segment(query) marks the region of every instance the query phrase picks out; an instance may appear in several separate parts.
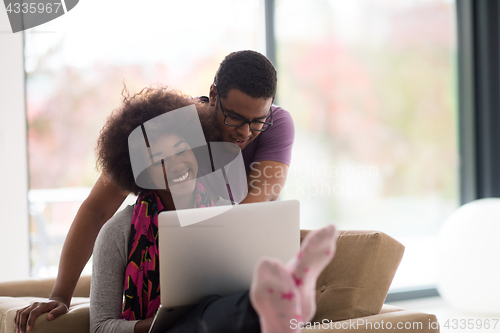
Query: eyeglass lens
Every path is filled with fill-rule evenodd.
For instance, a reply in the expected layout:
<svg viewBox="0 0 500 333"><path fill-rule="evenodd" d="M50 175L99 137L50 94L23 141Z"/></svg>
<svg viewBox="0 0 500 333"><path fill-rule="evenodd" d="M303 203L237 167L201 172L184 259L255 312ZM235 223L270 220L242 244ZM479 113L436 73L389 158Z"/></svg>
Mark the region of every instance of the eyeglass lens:
<svg viewBox="0 0 500 333"><path fill-rule="evenodd" d="M225 123L230 126L238 127L243 125L244 123L245 125L245 121L241 119L229 116L227 116L225 120ZM253 130L261 131L262 130L266 130L269 126L268 124L264 124L259 122L251 122L249 127Z"/></svg>

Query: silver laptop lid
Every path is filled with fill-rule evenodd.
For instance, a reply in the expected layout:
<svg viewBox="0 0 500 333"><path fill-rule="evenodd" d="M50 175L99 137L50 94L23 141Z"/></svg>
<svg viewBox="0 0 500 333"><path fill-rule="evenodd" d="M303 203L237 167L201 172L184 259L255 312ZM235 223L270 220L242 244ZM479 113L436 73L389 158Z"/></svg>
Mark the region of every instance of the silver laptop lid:
<svg viewBox="0 0 500 333"><path fill-rule="evenodd" d="M300 247L299 204L297 200L237 205L228 210L226 206L183 210L182 214L190 215L188 218L202 222L183 227L180 226L178 215L176 211L163 212L159 214L159 245L161 300L163 307L175 307L197 303L204 296L214 294L225 296L246 290L250 287L254 265L263 256L269 256L285 262L298 252Z"/></svg>

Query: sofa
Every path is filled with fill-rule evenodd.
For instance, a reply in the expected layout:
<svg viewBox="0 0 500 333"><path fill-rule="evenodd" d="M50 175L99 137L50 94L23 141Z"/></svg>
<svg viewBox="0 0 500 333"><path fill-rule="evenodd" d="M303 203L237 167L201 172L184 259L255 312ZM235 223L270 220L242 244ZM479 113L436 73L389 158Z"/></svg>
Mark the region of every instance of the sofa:
<svg viewBox="0 0 500 333"><path fill-rule="evenodd" d="M425 333L430 332L439 332L439 325L435 315L412 311L384 304L386 296L395 273L403 256L404 246L390 236L378 231L340 231L337 243L337 251L335 256L319 277L316 286L317 312L310 324L293 321L290 326L302 329L302 332L320 333L335 332L396 332L400 331ZM0 282L0 333L15 333L14 318L17 310L37 301L43 301L49 296L56 279L47 279L41 280L31 279L26 281ZM48 321L45 314L40 315L36 321L31 333L89 333L89 310L90 276L82 276L79 281L68 313L52 321ZM301 229L301 240L310 231Z"/></svg>

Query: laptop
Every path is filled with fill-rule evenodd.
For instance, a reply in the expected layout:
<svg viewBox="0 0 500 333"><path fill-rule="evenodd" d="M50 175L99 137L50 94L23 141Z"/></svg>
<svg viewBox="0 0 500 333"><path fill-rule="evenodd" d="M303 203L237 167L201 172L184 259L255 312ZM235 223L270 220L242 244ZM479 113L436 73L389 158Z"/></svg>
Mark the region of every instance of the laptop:
<svg viewBox="0 0 500 333"><path fill-rule="evenodd" d="M254 267L261 257L267 256L279 259L284 263L297 254L300 248L299 205L298 200L291 200L237 205L228 210L228 206L202 208L159 213L159 245L161 304L149 333L163 332L190 310L205 296L213 294L227 296L248 290L250 286ZM197 222L184 227L180 227L179 212L186 218Z"/></svg>

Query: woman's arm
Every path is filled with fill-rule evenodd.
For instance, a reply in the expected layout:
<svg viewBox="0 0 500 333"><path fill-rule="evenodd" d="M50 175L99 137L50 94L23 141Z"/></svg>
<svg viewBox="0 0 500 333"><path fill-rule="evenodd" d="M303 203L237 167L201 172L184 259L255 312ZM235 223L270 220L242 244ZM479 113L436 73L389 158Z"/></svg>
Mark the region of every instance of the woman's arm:
<svg viewBox="0 0 500 333"><path fill-rule="evenodd" d="M129 206L117 214L103 227L96 240L94 252L90 304L90 333L112 333L116 332L125 333L132 333L137 322L120 319L120 315L122 311L125 274L128 252L128 240L130 233L130 225L133 211L133 207Z"/></svg>
<svg viewBox="0 0 500 333"><path fill-rule="evenodd" d="M118 188L105 180L104 176L100 176L88 197L82 204L72 224L65 241L60 259L59 270L55 285L48 301L34 304L17 312L15 319L16 328L23 332L32 329L37 316L48 311L47 319L51 320L67 312L75 288L83 268L91 256L95 240L102 226L116 211L127 196L120 192Z"/></svg>
<svg viewBox="0 0 500 333"><path fill-rule="evenodd" d="M154 319L154 317L147 319L138 321L135 326L134 329L134 333L148 333L150 329L152 323Z"/></svg>

